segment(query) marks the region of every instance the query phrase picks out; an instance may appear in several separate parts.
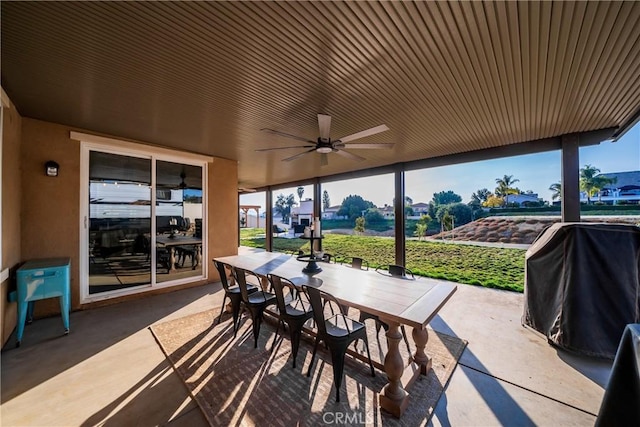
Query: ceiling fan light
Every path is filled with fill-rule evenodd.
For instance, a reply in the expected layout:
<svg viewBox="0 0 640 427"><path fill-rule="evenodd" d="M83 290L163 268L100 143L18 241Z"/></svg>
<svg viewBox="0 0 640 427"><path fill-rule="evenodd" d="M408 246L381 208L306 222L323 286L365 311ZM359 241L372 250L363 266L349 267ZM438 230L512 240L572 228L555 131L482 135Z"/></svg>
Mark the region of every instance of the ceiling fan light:
<svg viewBox="0 0 640 427"><path fill-rule="evenodd" d="M323 153L325 154L327 153L331 153L333 151L331 147L319 147L315 150L319 153Z"/></svg>

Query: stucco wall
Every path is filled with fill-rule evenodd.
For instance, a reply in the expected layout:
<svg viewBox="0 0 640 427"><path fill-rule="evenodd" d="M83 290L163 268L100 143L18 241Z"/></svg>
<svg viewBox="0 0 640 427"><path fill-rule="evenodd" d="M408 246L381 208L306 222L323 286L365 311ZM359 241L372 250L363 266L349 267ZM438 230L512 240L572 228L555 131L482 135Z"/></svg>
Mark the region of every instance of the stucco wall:
<svg viewBox="0 0 640 427"><path fill-rule="evenodd" d="M238 212L239 208L237 186L237 163L229 160L216 158L213 163L209 165L209 180L208 184L209 190L209 251L209 273L212 280L219 280L219 276L213 267L212 259L217 256L233 255L237 254L238 246Z"/></svg>
<svg viewBox="0 0 640 427"><path fill-rule="evenodd" d="M21 260L21 183L20 164L21 118L14 106L3 109L2 134L2 234L2 268L13 271L17 268ZM4 280L0 286L0 312L2 316L2 345L6 342L16 325L17 308L15 303L9 303L6 296L10 290L10 280Z"/></svg>
<svg viewBox="0 0 640 427"><path fill-rule="evenodd" d="M209 164L208 199L209 211L207 237L209 248L208 261L208 275L207 280L192 284L154 290L141 294L131 295L82 306L80 304L79 258L80 220L80 143L69 138L70 131L91 132L23 117L21 158L22 170L22 222L21 226L22 260L63 256L71 258L71 277L72 309L87 308L94 306L114 303L133 298L140 298L150 294L168 292L187 287L208 283L218 279L210 261L213 256L237 254L237 162L216 158ZM35 317L59 313L58 303L54 298L36 304ZM53 160L60 164L60 175L55 178L44 176L44 162Z"/></svg>

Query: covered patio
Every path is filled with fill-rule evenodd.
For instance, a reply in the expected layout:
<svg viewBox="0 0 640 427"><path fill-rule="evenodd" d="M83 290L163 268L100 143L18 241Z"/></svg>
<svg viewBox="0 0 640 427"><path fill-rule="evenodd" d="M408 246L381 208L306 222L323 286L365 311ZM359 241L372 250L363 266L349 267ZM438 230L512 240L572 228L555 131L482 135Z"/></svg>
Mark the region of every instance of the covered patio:
<svg viewBox="0 0 640 427"><path fill-rule="evenodd" d="M91 310L75 312L71 315L72 334L61 338L60 318L41 319L27 329L28 338L21 348L2 353L2 423L8 425L151 425L196 426L208 424L156 342L149 326L203 311L221 306L223 292L219 283L209 285ZM556 350L538 333L520 326L523 294L469 286L461 286L430 326L433 330L467 339L468 343L450 380L435 409L430 425L592 425L598 412L611 366L608 362L578 357ZM239 333L250 339L250 320L245 319ZM264 324L270 340L260 345L270 346L275 328L272 324ZM308 358L312 346L301 344L299 359ZM243 419L249 424L251 417L250 411ZM264 410L270 411L268 402L264 402ZM227 327L232 326L228 318L224 318Z"/></svg>
<svg viewBox="0 0 640 427"><path fill-rule="evenodd" d="M154 324L220 306L223 294L211 258L238 254L240 192L265 191L267 206L274 206L273 189L312 184L314 217L320 217L322 183L383 174L393 175L394 218L404 218L405 173L423 168L552 151L561 151L562 220L580 222L579 147L617 141L640 120L640 2L598 2L7 2L1 4L1 158L0 311L2 315L2 424L11 425L198 425L206 422L147 328ZM523 295L462 285L430 325L432 329L470 341L430 420L434 425L507 424L593 424L609 377L610 363L577 358L551 348L540 335L521 326ZM22 348L14 349L17 307L7 296L16 288L16 271L24 261L57 257L70 258L71 335L58 337L60 308L54 298L37 302L34 326L28 327ZM114 255L135 257L145 279L134 286L105 286L96 291L90 287L95 230L113 232L109 217L144 224L113 242L131 249ZM148 236L151 249L176 234L171 221L165 237L159 223L176 217L194 220L202 264L175 272L173 254L163 277L157 272L165 252L132 250L136 235ZM405 222L395 221L395 264L405 265ZM108 210L93 209L103 201L91 191L105 185L117 190ZM272 209L266 210L265 230L274 226ZM266 250L272 249L273 233L266 232Z"/></svg>

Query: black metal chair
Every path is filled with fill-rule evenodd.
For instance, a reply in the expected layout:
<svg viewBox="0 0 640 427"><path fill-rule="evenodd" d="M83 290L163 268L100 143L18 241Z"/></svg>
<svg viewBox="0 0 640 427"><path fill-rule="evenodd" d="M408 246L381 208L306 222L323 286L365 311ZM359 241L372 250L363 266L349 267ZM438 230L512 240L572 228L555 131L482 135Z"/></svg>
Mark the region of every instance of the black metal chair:
<svg viewBox="0 0 640 427"><path fill-rule="evenodd" d="M251 275L260 280L258 276L251 271L235 267L232 269L235 279L241 291L242 301L251 314L254 340L254 348L257 348L257 344L264 311L267 306L276 304L276 298L275 294L265 291L261 288L254 292L249 293L246 279L247 275Z"/></svg>
<svg viewBox="0 0 640 427"><path fill-rule="evenodd" d="M386 270L387 274L393 277L398 277L407 279L411 280L415 280L415 277L411 270L401 265L389 264L386 269L380 266L375 269L375 273L376 272L380 273L384 275Z"/></svg>
<svg viewBox="0 0 640 427"><path fill-rule="evenodd" d="M296 368L296 361L302 329L304 325L313 315L311 305L305 293L293 283L287 279L274 274L268 274L268 278L273 288L276 298L278 313L278 323L274 340L274 345L278 335L280 324L287 323L289 327L290 337L292 345L293 367Z"/></svg>
<svg viewBox="0 0 640 427"><path fill-rule="evenodd" d="M415 280L415 277L411 271L405 267L400 265L390 264L387 269L388 274L393 277L403 278L410 280ZM374 319L376 323L376 330L378 334L381 327L386 331L388 331L389 327L386 323L381 321L377 315L361 311L360 314L359 321L363 322L367 319ZM400 325L403 338L409 352L411 352L411 350L404 325ZM378 267L374 270L379 273L386 271L382 268Z"/></svg>
<svg viewBox="0 0 640 427"><path fill-rule="evenodd" d="M333 296L315 287L303 286L303 290L308 294L313 311L313 315L317 328L317 334L315 339L312 357L307 374L308 378L310 376L319 341L323 341L330 351L332 361L334 380L334 384L336 388L336 402L340 402L340 389L342 381L344 366L344 359L346 351L349 345L361 338L365 343L372 376L376 376L370 356L366 328L364 324L349 318L343 313L340 305ZM340 308L340 313L325 319L323 308L323 300Z"/></svg>
<svg viewBox="0 0 640 427"><path fill-rule="evenodd" d="M241 291L239 286L231 286L229 283L229 274L232 274L232 267L219 261L213 260L214 265L218 271L225 294L223 301L218 323L221 321L225 308L226 299L229 298L232 310L233 321L234 339L237 332L238 321L241 305L242 298ZM252 285L247 285L247 292L250 293L256 292L258 288Z"/></svg>
<svg viewBox="0 0 640 427"><path fill-rule="evenodd" d="M340 260L343 265L347 265L353 268L361 270L369 270L369 265L368 261L360 257L345 257Z"/></svg>

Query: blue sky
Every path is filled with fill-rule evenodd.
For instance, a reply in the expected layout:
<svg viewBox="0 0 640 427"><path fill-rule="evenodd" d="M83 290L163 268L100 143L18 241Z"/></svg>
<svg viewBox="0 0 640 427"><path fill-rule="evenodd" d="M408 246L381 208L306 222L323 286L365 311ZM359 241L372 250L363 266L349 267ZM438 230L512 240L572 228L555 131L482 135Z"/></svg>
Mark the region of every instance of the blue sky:
<svg viewBox="0 0 640 427"><path fill-rule="evenodd" d="M520 181L515 185L523 191L531 190L547 201L551 201L551 192L547 189L552 183L561 181L560 151L551 152L454 165L409 172L405 174L406 195L412 198L414 202L429 202L435 192L451 190L460 195L464 202L468 202L472 193L484 187L492 191L496 188L495 179L509 174ZM589 163L598 168L604 173L640 170L640 123L636 125L616 142L605 141L598 145L581 148L579 154L581 167ZM379 206L392 203L393 193L393 174L385 175L326 184L322 187L329 192L331 205L339 205L348 194L357 194ZM241 203L264 205L264 195L242 195ZM274 198L281 193L293 193L298 200L296 190L292 188L276 192ZM304 197L311 197L313 192L311 186L306 186Z"/></svg>

